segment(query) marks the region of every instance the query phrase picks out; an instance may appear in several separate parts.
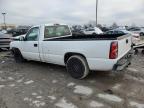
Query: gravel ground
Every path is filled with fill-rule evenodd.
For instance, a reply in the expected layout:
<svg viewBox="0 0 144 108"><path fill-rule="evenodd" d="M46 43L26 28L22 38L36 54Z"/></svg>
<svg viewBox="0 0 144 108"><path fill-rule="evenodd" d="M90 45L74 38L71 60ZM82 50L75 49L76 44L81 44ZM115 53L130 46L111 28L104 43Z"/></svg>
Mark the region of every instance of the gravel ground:
<svg viewBox="0 0 144 108"><path fill-rule="evenodd" d="M86 79L82 80L78 80L71 78L69 74L66 71L65 67L49 64L37 62L32 62L32 61L19 64L15 63L15 62L7 50L2 52L0 52L0 108L144 108L144 55L141 54L135 55L133 60L132 65L120 74L115 74L108 72L92 72Z"/></svg>

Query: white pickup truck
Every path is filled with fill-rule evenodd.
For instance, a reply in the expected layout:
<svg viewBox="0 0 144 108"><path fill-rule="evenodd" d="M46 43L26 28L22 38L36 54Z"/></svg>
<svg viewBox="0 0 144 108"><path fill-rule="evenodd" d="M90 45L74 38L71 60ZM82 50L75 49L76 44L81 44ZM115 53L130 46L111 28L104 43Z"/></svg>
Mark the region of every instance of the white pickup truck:
<svg viewBox="0 0 144 108"><path fill-rule="evenodd" d="M90 70L105 71L117 71L122 70L129 65L130 65L131 59L131 47L132 43L131 40L131 36L127 35L108 35L104 34L98 35L72 35L70 28L67 25L63 24L43 24L45 25L40 25L32 27L28 32L26 35L23 35L16 38L11 42L10 47L16 61L17 62L22 62L25 60L31 60L38 61L66 66L67 70L70 74L73 77L77 79L83 79L89 74Z"/></svg>

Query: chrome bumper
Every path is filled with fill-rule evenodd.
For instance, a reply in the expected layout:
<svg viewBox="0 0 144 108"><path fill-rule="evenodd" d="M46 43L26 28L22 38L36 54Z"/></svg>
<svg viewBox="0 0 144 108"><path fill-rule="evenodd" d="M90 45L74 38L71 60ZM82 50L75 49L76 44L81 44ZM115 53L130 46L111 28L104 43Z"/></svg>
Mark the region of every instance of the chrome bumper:
<svg viewBox="0 0 144 108"><path fill-rule="evenodd" d="M130 65L131 63L133 52L133 50L130 51L116 63L113 68L113 71L121 71Z"/></svg>

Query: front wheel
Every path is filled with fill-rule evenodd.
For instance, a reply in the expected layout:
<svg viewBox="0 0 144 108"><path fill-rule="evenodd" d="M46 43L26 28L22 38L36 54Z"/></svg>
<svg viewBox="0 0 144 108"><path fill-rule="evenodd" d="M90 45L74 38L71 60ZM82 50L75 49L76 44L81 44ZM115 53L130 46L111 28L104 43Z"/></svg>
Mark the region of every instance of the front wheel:
<svg viewBox="0 0 144 108"><path fill-rule="evenodd" d="M21 53L18 49L14 49L13 51L12 49L13 56L14 54L14 58L16 62L17 63L21 63L25 61L26 61L23 57Z"/></svg>
<svg viewBox="0 0 144 108"><path fill-rule="evenodd" d="M86 77L89 73L89 67L87 62L85 58L81 56L77 55L73 56L71 56L68 60L66 66L67 70L73 78L78 79L82 79Z"/></svg>

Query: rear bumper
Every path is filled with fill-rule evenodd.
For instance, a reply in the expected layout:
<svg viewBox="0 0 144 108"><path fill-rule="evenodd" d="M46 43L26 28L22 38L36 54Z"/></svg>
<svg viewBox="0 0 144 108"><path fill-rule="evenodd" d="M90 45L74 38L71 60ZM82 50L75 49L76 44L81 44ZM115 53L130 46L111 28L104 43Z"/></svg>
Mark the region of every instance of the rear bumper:
<svg viewBox="0 0 144 108"><path fill-rule="evenodd" d="M118 61L113 67L113 71L120 71L124 69L130 65L131 63L133 51L132 50L129 52L123 57L119 60Z"/></svg>

